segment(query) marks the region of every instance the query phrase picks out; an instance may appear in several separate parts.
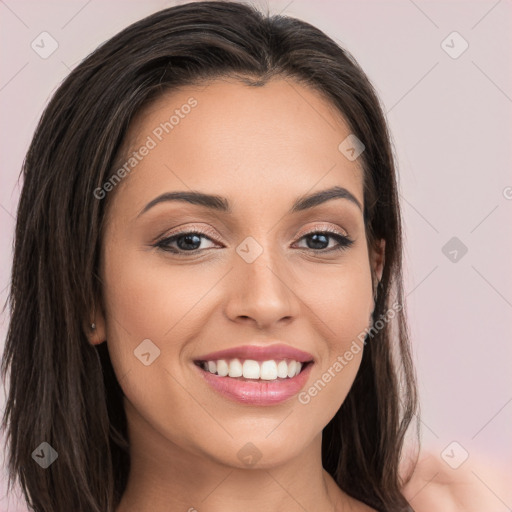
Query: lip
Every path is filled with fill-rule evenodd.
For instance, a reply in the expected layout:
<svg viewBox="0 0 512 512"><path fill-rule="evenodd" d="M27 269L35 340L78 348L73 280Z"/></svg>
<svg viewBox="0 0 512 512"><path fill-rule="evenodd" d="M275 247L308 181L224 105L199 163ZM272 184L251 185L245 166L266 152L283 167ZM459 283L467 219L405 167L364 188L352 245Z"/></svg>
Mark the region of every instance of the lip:
<svg viewBox="0 0 512 512"><path fill-rule="evenodd" d="M261 346L255 345L246 345L218 351L200 356L194 359L194 361L215 361L221 359L249 359L257 361L291 359L302 363L314 361L313 355L307 352L302 351L288 345L278 343L277 344Z"/></svg>
<svg viewBox="0 0 512 512"><path fill-rule="evenodd" d="M193 366L199 371L201 376L212 389L224 397L242 404L264 406L275 405L284 402L299 393L306 383L309 377L314 363L310 362L302 370L299 374L292 378L278 379L273 381L255 380L238 380L237 378L225 377L221 377L203 369L196 365Z"/></svg>

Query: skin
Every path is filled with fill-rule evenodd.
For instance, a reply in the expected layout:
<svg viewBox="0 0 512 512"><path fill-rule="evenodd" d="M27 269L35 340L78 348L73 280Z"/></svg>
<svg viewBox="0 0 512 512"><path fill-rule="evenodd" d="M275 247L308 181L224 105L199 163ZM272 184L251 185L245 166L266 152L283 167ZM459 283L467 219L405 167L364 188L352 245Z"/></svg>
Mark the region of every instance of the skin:
<svg viewBox="0 0 512 512"><path fill-rule="evenodd" d="M317 93L289 80L277 79L257 88L227 79L168 92L135 119L127 139L130 152L140 147L155 128L192 97L199 102L112 192L103 240L100 270L104 294L94 314L95 329L90 343L107 342L115 372L123 391L131 448L131 467L128 485L117 512L204 511L368 511L373 510L343 493L321 466L321 431L343 403L359 368L362 350L306 405L293 398L273 406L250 406L233 402L215 393L202 381L192 360L201 354L246 344L266 345L273 339L314 354L315 362L305 390L321 377L369 325L373 304L372 271L378 280L382 274L384 242L369 253L361 209L348 199L335 199L301 212L288 213L296 198L335 186L346 188L363 205L363 180L358 160L349 161L337 147L351 132L341 116ZM139 216L145 205L164 192L195 190L226 197L232 205L231 215L183 202L162 202ZM182 257L153 246L154 241L193 228L204 231L205 237ZM345 250L326 252L338 243L329 237L320 248L305 234L331 229L354 240ZM250 235L262 248L260 257L248 264L235 250ZM159 348L160 356L146 367L133 352L147 338ZM236 455L250 441L262 456L256 465L249 467Z"/></svg>
<svg viewBox="0 0 512 512"><path fill-rule="evenodd" d="M504 512L511 509L509 505L512 501L512 493L510 487L512 476L510 469L504 467L496 461L488 458L467 445L470 450L468 459L460 466L455 468L450 467L439 455L443 450L444 446L435 451L428 451L422 454L419 460L411 479L404 487L403 493L416 512L430 512L434 510L442 512Z"/></svg>

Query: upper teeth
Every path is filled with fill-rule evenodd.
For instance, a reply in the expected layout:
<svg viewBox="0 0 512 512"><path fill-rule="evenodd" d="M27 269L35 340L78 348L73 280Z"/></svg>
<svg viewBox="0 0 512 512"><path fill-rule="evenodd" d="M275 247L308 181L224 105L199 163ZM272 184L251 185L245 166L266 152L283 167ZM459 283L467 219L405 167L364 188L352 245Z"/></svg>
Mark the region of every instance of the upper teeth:
<svg viewBox="0 0 512 512"><path fill-rule="evenodd" d="M272 360L268 360L262 362L248 359L242 362L238 359L226 360L222 359L215 361L207 361L202 363L202 367L209 372L220 376L239 377L250 379L275 380L277 378L291 378L299 374L302 368L302 363L294 360L287 361L283 360L278 361Z"/></svg>

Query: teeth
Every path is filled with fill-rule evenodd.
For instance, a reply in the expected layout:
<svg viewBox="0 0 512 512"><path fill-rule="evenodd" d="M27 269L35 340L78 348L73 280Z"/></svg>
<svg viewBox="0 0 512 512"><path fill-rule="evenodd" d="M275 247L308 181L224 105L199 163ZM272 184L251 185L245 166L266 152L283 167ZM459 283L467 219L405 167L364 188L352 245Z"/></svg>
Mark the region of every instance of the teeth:
<svg viewBox="0 0 512 512"><path fill-rule="evenodd" d="M282 360L278 362L274 360L269 360L261 362L248 359L242 362L238 359L233 359L228 361L224 360L211 361L203 362L201 366L203 369L213 374L217 374L222 377L228 376L233 378L242 377L255 380L275 380L278 378L292 378L299 374L302 368L302 363L297 361L291 360L288 361Z"/></svg>
<svg viewBox="0 0 512 512"><path fill-rule="evenodd" d="M239 359L234 359L230 361L229 366L229 374L228 372L229 377L241 377L243 374L243 370L242 365Z"/></svg>
<svg viewBox="0 0 512 512"><path fill-rule="evenodd" d="M277 376L280 378L286 378L288 375L288 363L287 365L286 361L280 361L278 365L277 366Z"/></svg>
<svg viewBox="0 0 512 512"><path fill-rule="evenodd" d="M229 367L228 363L224 360L218 360L217 363L217 374L220 376L227 376L229 372Z"/></svg>
<svg viewBox="0 0 512 512"><path fill-rule="evenodd" d="M253 379L259 379L260 377L260 366L258 362L253 360L246 360L243 364L243 376L244 378Z"/></svg>
<svg viewBox="0 0 512 512"><path fill-rule="evenodd" d="M277 377L277 365L275 361L274 360L270 360L268 361L264 361L261 366L261 379L266 380L275 380Z"/></svg>

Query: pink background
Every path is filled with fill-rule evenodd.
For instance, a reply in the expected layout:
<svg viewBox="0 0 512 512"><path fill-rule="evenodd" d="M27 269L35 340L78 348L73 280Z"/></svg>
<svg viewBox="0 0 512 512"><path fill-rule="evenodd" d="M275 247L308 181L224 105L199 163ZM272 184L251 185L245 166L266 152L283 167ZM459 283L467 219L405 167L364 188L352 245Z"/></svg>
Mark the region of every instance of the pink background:
<svg viewBox="0 0 512 512"><path fill-rule="evenodd" d="M454 440L473 456L483 454L500 464L512 464L512 387L511 383L512 293L512 179L511 170L512 56L512 5L509 1L449 2L419 1L335 1L279 0L254 4L306 20L336 39L354 55L375 85L386 109L399 167L406 240L406 284L407 302L421 395L424 446L438 454ZM6 301L11 261L11 246L19 189L17 179L21 164L38 119L50 96L72 68L100 44L132 22L177 2L151 1L4 1L0 2L1 45L0 100L2 111L1 123L0 256L0 299ZM31 42L45 30L59 43L57 51L44 60L31 49ZM455 30L469 43L469 48L455 60L446 53L440 43ZM4 465L0 477L0 511L27 511L13 495L6 497ZM442 253L443 246L454 236L466 245L469 251L455 264ZM495 511L509 510L511 498L497 495ZM1 317L0 348L6 336L7 314ZM4 395L0 392L0 405L4 408ZM455 40L455 51L461 40Z"/></svg>

